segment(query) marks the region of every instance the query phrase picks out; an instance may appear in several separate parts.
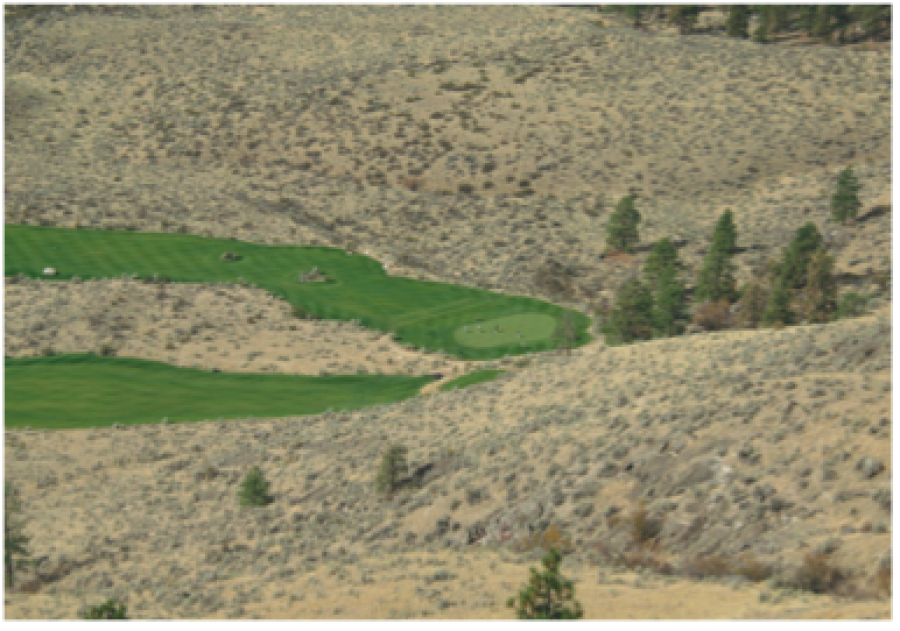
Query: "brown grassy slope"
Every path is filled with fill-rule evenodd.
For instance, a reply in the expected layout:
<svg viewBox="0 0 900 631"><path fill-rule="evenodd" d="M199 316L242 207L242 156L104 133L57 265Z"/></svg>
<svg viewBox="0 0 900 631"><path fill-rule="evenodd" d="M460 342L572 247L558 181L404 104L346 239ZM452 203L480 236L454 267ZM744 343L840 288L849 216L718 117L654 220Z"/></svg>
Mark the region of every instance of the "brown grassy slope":
<svg viewBox="0 0 900 631"><path fill-rule="evenodd" d="M890 389L889 314L885 311L858 320L783 330L701 335L606 349L594 345L567 356L547 356L498 382L348 414L252 422L58 432L14 432L6 442L6 477L21 485L33 548L49 578L42 591L54 599L13 596L6 615L30 617L72 616L71 607L110 595L126 599L138 617L201 617L240 614L242 605L261 598L270 605L262 614L288 610L311 614L312 603L293 607L297 581L306 581L315 569L337 575L347 589L384 577L378 568L399 554L434 553L449 561L489 545L501 545L510 555L517 542L554 524L572 544L577 563L601 562L629 549L631 518L643 499L652 517L662 520L658 555L685 573L692 557L714 554L731 560L748 553L788 579L810 551L827 550L831 564L848 569L867 589L890 545ZM421 488L410 488L385 503L370 487L382 452L394 440L408 445L412 468L422 470ZM235 502L241 477L256 464L271 482L275 502L267 508L240 509ZM479 590L460 587L461 601L432 615L477 617L497 609L480 601ZM405 577L427 582L424 562L407 566ZM377 616L377 600L356 603Z"/></svg>
<svg viewBox="0 0 900 631"><path fill-rule="evenodd" d="M7 221L197 233L275 243L357 243L404 271L512 291L550 293L535 280L541 269L559 264L572 272L562 294L592 302L610 293L622 278L596 259L605 245L604 227L614 202L630 191L638 195L645 244L667 235L684 242L687 262L698 266L716 218L727 206L734 210L742 245L770 250L784 245L801 222L811 219L826 229L828 202L838 170L856 163L867 205L890 187L890 55L883 52L791 48L702 36L682 38L595 26L585 11L538 7L279 7L191 9L140 7L56 18L38 27L16 26L7 36ZM870 267L888 269L887 255L880 248L866 255ZM440 196L469 185L473 195ZM536 195L519 199L509 195L527 189Z"/></svg>
<svg viewBox="0 0 900 631"><path fill-rule="evenodd" d="M759 246L737 257L744 272L782 246L805 219L824 227L835 174L852 158L858 166L867 214L838 251L839 270L865 278L890 267L889 163L889 55L842 51L793 51L704 38L682 40L615 29L596 30L580 13L546 7L403 8L231 7L193 12L142 6L48 21L39 31L23 26L7 37L7 221L190 232L276 243L358 243L407 272L426 265L436 277L534 292L534 275L548 258L575 269L576 296L595 301L630 270L597 261L611 202L639 185L644 241L678 234L688 263L697 266L720 210L734 208L742 246ZM884 305L877 315L826 326L694 336L613 349L594 344L567 357L545 357L496 383L345 415L251 422L67 432L16 432L6 440L6 477L21 486L39 574L25 577L28 592L7 595L7 617L66 617L109 596L124 598L135 617L497 617L535 560L508 547L554 523L574 545L570 566L589 617L886 617L889 603L845 603L763 587L710 585L605 572L599 585L593 563L629 550L629 523L642 498L663 525L657 556L683 572L694 555L751 553L789 578L808 552L820 548L868 587L890 546L890 320ZM414 467L433 465L418 488L383 503L370 490L380 453L394 439L407 443ZM216 343L248 337L254 346L282 325L279 305L259 302L269 316L253 327L214 313L212 289L187 307L188 323L212 322ZM235 499L240 478L257 463L272 482L277 502L264 509L240 510ZM23 302L11 316L39 316L72 290L31 283L6 289ZM81 330L94 311L69 317L60 306L50 319L67 337L62 348L94 348L112 329ZM88 290L110 298L110 326L135 314L140 288L109 284ZM490 86L468 106L438 82L480 82L482 60ZM474 197L439 197L432 192L489 177L496 185ZM479 119L477 123L431 118L453 104ZM43 335L29 323L13 322L16 346ZM512 192L527 177L540 197L485 196ZM394 180L417 169L425 179L411 192ZM196 339L178 351L178 361L206 347ZM413 118L400 140L394 137L405 107ZM143 354L152 344L125 338L122 346ZM443 139L454 144L455 162L436 144ZM479 546L504 540L499 555ZM172 318L163 303L153 316ZM538 64L547 68L515 83ZM536 167L549 156L557 169Z"/></svg>

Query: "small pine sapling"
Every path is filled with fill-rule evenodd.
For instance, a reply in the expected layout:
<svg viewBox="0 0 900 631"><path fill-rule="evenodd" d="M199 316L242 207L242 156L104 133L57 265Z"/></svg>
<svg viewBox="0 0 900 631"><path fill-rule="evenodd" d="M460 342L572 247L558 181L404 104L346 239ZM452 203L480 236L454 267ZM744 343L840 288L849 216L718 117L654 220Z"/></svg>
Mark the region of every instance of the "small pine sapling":
<svg viewBox="0 0 900 631"><path fill-rule="evenodd" d="M836 190L831 199L832 220L838 223L847 223L848 220L856 218L861 205L858 194L861 188L852 170L852 166L848 166L845 170L840 173L836 186Z"/></svg>
<svg viewBox="0 0 900 631"><path fill-rule="evenodd" d="M555 548L551 548L542 561L545 569L542 573L530 567L531 575L528 586L520 592L518 596L509 598L507 602L507 607L516 609L516 615L518 619L550 620L555 619L583 619L583 610L579 602L574 601L574 583L560 576L559 572L562 556Z"/></svg>
<svg viewBox="0 0 900 631"><path fill-rule="evenodd" d="M406 458L408 451L404 445L398 444L394 444L389 446L383 455L380 467L375 482L376 490L381 493L391 496L395 493L399 485L400 476L404 474L408 471L408 466Z"/></svg>
<svg viewBox="0 0 900 631"><path fill-rule="evenodd" d="M269 494L269 483L264 477L259 467L254 466L242 482L239 496L240 506L262 506L267 505L274 500Z"/></svg>

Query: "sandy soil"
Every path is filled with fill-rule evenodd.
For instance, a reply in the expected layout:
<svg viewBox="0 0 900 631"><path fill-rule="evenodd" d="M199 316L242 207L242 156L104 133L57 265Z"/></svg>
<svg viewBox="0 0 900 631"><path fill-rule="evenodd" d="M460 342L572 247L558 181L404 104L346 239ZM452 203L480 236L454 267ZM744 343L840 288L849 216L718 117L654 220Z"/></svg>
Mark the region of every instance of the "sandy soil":
<svg viewBox="0 0 900 631"><path fill-rule="evenodd" d="M552 298L591 311L639 268L647 253L601 262L606 219L620 195L637 194L643 243L674 236L692 283L720 211L733 208L739 233L738 275L742 280L785 246L801 223L813 220L831 240L843 289L875 292L874 313L859 319L773 331L728 331L608 348L600 340L571 354L512 359L500 380L456 392L426 392L410 401L353 412L300 418L51 432L5 432L5 476L23 491L23 515L37 564L5 598L9 619L71 618L108 597L122 598L135 618L509 618L503 602L523 585L539 554L526 540L554 526L571 545L562 573L578 578L577 594L589 618L887 618L891 606L877 578L891 562L891 302L882 282L891 269L890 51L778 46L596 26L582 10L545 7L140 7L75 12L6 30L6 222L191 233L270 243L348 245L369 251L396 273ZM285 305L250 287L156 285L116 279L76 285L6 280L6 355L101 351L226 371L458 373L483 366L406 351L376 333L348 324L297 321ZM641 504L662 527L649 562L671 564L672 577L618 567L633 548L630 529ZM829 223L829 201L837 173L851 161L863 187L861 220L844 228ZM394 499L379 498L371 486L383 450L395 440L408 445L413 476ZM759 584L732 577L696 580L696 560L716 555L732 565L746 553L773 569L773 577ZM791 589L811 552L850 576L837 597ZM237 506L239 481L256 464L272 483L273 505L250 509Z"/></svg>

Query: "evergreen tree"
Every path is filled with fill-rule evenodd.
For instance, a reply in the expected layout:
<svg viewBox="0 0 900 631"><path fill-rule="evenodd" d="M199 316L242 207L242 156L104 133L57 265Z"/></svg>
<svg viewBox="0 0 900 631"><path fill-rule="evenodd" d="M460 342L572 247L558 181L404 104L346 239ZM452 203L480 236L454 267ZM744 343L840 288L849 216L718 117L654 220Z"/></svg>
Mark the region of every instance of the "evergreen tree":
<svg viewBox="0 0 900 631"><path fill-rule="evenodd" d="M674 266L675 271L681 271L684 267L678 258L677 251L669 238L663 238L655 243L650 252L643 268L644 281L651 287L655 286L660 275L667 267Z"/></svg>
<svg viewBox="0 0 900 631"><path fill-rule="evenodd" d="M701 9L700 5L667 5L668 19L670 23L677 26L681 35L685 35L690 34L698 19Z"/></svg>
<svg viewBox="0 0 900 631"><path fill-rule="evenodd" d="M615 251L632 252L634 245L640 240L637 227L641 219L639 212L635 209L633 197L625 197L620 200L611 216L606 228L607 236L607 243L610 249Z"/></svg>
<svg viewBox="0 0 900 631"><path fill-rule="evenodd" d="M871 5L857 4L850 7L851 20L861 25L863 38L872 40L884 38L886 34L890 32L892 7L890 4L884 5Z"/></svg>
<svg viewBox="0 0 900 631"><path fill-rule="evenodd" d="M241 506L263 506L270 503L274 500L269 494L269 482L266 481L259 467L254 466L246 476L242 482L239 494L239 502Z"/></svg>
<svg viewBox="0 0 900 631"><path fill-rule="evenodd" d="M796 231L794 238L785 251L782 262L779 267L779 277L784 280L785 288L790 289L801 289L806 285L809 262L814 252L823 246L823 239L816 226L812 222L808 222Z"/></svg>
<svg viewBox="0 0 900 631"><path fill-rule="evenodd" d="M791 298L792 297L784 277L779 277L775 283L769 295L765 310L761 318L761 324L767 326L773 326L780 323L782 325L787 326L794 323L795 316L790 306Z"/></svg>
<svg viewBox="0 0 900 631"><path fill-rule="evenodd" d="M530 567L531 575L528 586L519 593L518 597L510 597L507 602L507 607L516 609L517 619L551 620L556 619L579 619L583 617L583 610L580 604L574 600L574 583L563 578L559 573L562 556L555 548L551 548L542 561L546 571L540 572ZM568 602L572 601L573 608L569 609Z"/></svg>
<svg viewBox="0 0 900 631"><path fill-rule="evenodd" d="M383 455L381 464L375 482L376 488L379 492L391 495L397 490L399 482L400 476L407 472L408 466L406 458L408 451L406 447L400 444L394 444L389 446Z"/></svg>
<svg viewBox="0 0 900 631"><path fill-rule="evenodd" d="M633 279L622 283L617 293L617 303L609 313L605 322L601 327L601 332L605 335L606 343L612 345L630 343L636 340L651 339L653 328L653 298L649 288L637 279Z"/></svg>
<svg viewBox="0 0 900 631"><path fill-rule="evenodd" d="M806 286L804 290L802 304L805 317L809 322L818 323L828 322L837 308L837 284L833 274L834 260L825 250L820 249L813 254L809 263Z"/></svg>
<svg viewBox="0 0 900 631"><path fill-rule="evenodd" d="M736 297L734 273L736 268L731 261L736 246L737 232L734 224L732 210L726 210L718 221L714 231L711 248L704 260L695 291L695 301L700 302L706 302L733 301Z"/></svg>
<svg viewBox="0 0 900 631"><path fill-rule="evenodd" d="M94 606L85 614L84 619L90 620L119 619L128 619L126 613L126 606L123 604L118 604L112 599L110 599L100 605Z"/></svg>
<svg viewBox="0 0 900 631"><path fill-rule="evenodd" d="M861 188L852 170L852 166L849 166L840 173L837 183L835 192L831 199L832 220L836 222L844 223L849 219L855 219L858 211L861 207L861 203L859 199L858 194Z"/></svg>
<svg viewBox="0 0 900 631"><path fill-rule="evenodd" d="M745 5L730 5L727 20L727 35L730 37L741 38L745 39L749 37L749 23L750 13L749 8Z"/></svg>
<svg viewBox="0 0 900 631"><path fill-rule="evenodd" d="M813 21L810 36L825 40L829 40L832 32L832 22L830 12L827 5L818 5L815 14Z"/></svg>
<svg viewBox="0 0 900 631"><path fill-rule="evenodd" d="M669 337L682 334L684 328L683 323L687 318L687 303L684 285L678 280L673 263L664 268L657 278L653 298L653 309L652 313L653 331L655 337Z"/></svg>
<svg viewBox="0 0 900 631"><path fill-rule="evenodd" d="M15 580L15 569L21 568L29 562L21 557L31 556L26 546L30 538L22 533L23 525L16 517L21 511L21 505L18 490L9 482L5 480L4 509L4 555L5 577L7 588L13 588Z"/></svg>

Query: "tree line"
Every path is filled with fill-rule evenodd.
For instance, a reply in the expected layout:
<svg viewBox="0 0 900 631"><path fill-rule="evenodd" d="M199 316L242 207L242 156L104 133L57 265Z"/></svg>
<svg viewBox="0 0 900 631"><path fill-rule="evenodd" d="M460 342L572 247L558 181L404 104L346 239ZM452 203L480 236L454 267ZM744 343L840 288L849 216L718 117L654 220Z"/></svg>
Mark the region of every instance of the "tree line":
<svg viewBox="0 0 900 631"><path fill-rule="evenodd" d="M799 31L820 42L842 44L868 40L875 41L887 41L891 39L891 4L817 5L780 5L728 5L726 30L727 36L764 43L771 41L771 37L780 33ZM635 28L644 28L649 21L662 20L678 27L681 34L690 34L696 27L701 12L722 8L716 5L603 5L602 10L625 15ZM751 20L756 17L756 26L751 33Z"/></svg>
<svg viewBox="0 0 900 631"><path fill-rule="evenodd" d="M779 256L772 259L747 283L738 290L734 274L736 268L732 260L735 253L738 233L731 210L725 210L715 227L710 248L703 261L693 294L693 323L707 330L731 328L783 327L801 322L820 323L862 314L866 299L850 291L838 300L833 258L828 254L823 237L814 223L808 222L797 230L793 239ZM601 331L610 346L683 334L690 321L690 306L687 289L679 274L685 269L670 238L663 238L654 244L639 275L622 283L617 292L615 305L601 318ZM632 253L639 240L638 225L641 219L633 198L625 197L618 203L607 224L607 254ZM844 224L855 219L861 206L858 195L860 187L851 167L847 167L839 176L831 201L832 221Z"/></svg>

